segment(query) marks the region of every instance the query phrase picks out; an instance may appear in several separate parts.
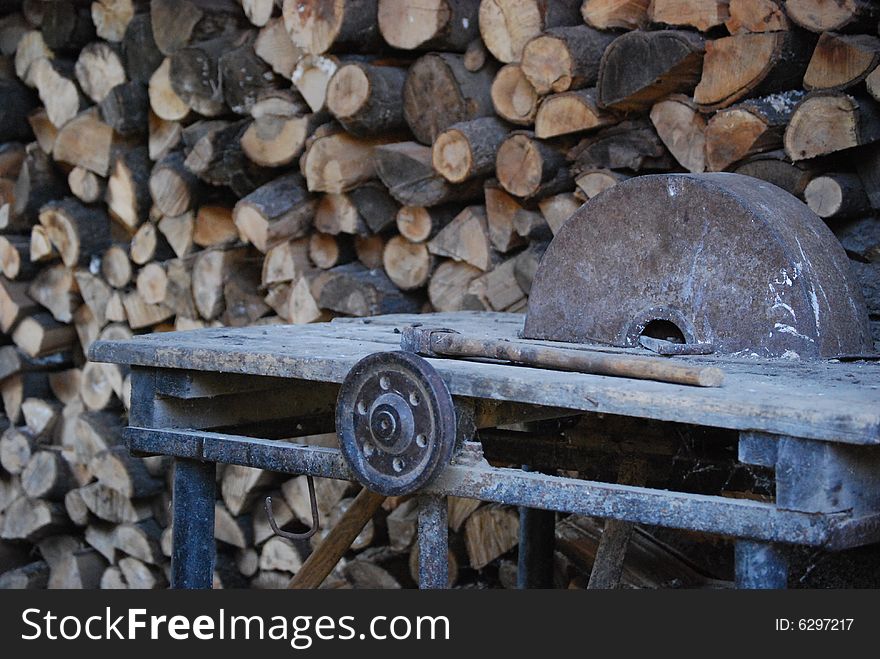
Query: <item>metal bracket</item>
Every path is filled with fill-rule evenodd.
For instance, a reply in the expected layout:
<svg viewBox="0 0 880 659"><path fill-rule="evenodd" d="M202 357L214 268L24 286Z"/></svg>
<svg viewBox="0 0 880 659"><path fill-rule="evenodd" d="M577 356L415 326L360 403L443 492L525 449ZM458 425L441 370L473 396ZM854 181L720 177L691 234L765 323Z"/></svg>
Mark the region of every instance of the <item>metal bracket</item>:
<svg viewBox="0 0 880 659"><path fill-rule="evenodd" d="M309 475L307 479L312 518L312 524L309 530L303 533L295 533L281 530L277 524L272 509L272 500L271 496L267 496L265 500L265 510L271 528L274 534L278 536L291 541L298 540L305 540L310 538L317 533L320 527L320 523L318 511L313 477Z"/></svg>

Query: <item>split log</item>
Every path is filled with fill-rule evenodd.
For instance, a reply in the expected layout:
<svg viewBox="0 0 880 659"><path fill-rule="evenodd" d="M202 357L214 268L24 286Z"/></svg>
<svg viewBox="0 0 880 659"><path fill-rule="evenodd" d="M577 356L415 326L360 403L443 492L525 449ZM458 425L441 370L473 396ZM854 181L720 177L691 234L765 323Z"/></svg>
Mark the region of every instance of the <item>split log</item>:
<svg viewBox="0 0 880 659"><path fill-rule="evenodd" d="M77 461L87 465L100 453L115 445L120 441L123 428L123 421L116 412L106 411L88 411L78 415L75 430L75 441L74 446Z"/></svg>
<svg viewBox="0 0 880 659"><path fill-rule="evenodd" d="M376 177L376 166L373 156L375 148L390 141L389 137L358 138L343 132L337 132L331 129L322 134L313 136L307 144L300 166L310 191L337 193L350 191Z"/></svg>
<svg viewBox="0 0 880 659"><path fill-rule="evenodd" d="M131 263L143 266L154 260L163 261L172 257L174 253L172 248L162 232L161 228L167 220L174 222L174 218L164 218L160 223L158 231L157 226L151 222L144 222L132 237L129 250L130 260L128 264L123 263L119 264L122 269L117 278L118 282L126 279L126 283L131 280ZM191 242L192 227L190 227L190 244ZM123 289L124 285L115 287Z"/></svg>
<svg viewBox="0 0 880 659"><path fill-rule="evenodd" d="M291 79L295 67L303 55L302 50L297 47L290 38L284 26L283 17L271 18L260 31L254 44L254 50L256 54L272 67L273 71L287 79Z"/></svg>
<svg viewBox="0 0 880 659"><path fill-rule="evenodd" d="M542 139L591 130L616 123L618 119L616 115L599 108L596 88L560 93L546 97L539 108L535 120L535 136Z"/></svg>
<svg viewBox="0 0 880 659"><path fill-rule="evenodd" d="M390 280L385 273L378 270L369 270L357 262L327 270L328 277L322 284L318 298L320 308L360 317L392 313L413 313L419 309L420 303L418 299L410 295L402 293Z"/></svg>
<svg viewBox="0 0 880 659"><path fill-rule="evenodd" d="M112 563L116 563L115 532L116 527L111 524L94 520L94 518L90 518L84 534L85 542Z"/></svg>
<svg viewBox="0 0 880 659"><path fill-rule="evenodd" d="M161 160L179 145L182 139L182 127L177 121L168 121L158 116L151 110L148 111L148 147L150 159L154 161Z"/></svg>
<svg viewBox="0 0 880 659"><path fill-rule="evenodd" d="M240 237L234 222L232 209L226 206L214 205L200 206L195 218L193 233L193 242L200 247L217 247L233 243Z"/></svg>
<svg viewBox="0 0 880 659"><path fill-rule="evenodd" d="M52 503L39 499L21 497L12 503L5 511L0 529L0 538L7 540L22 540L33 543L51 535L64 531L69 524L62 506L57 503Z"/></svg>
<svg viewBox="0 0 880 659"><path fill-rule="evenodd" d="M187 117L190 111L190 107L173 89L170 78L171 58L165 58L155 70L150 78L148 86L148 93L151 110L159 117L168 121L180 121Z"/></svg>
<svg viewBox="0 0 880 659"><path fill-rule="evenodd" d="M101 261L101 274L110 286L119 289L125 288L132 278L132 267L127 251L124 246L118 245L113 245L105 251Z"/></svg>
<svg viewBox="0 0 880 659"><path fill-rule="evenodd" d="M784 136L785 151L790 158L796 161L836 152L880 140L880 114L875 104L871 99L838 92L817 92L803 100L795 109Z"/></svg>
<svg viewBox="0 0 880 659"><path fill-rule="evenodd" d="M44 2L43 17L40 27L47 46L55 51L78 51L89 42L94 40L96 34L89 8L72 2Z"/></svg>
<svg viewBox="0 0 880 659"><path fill-rule="evenodd" d="M305 238L284 241L268 249L263 260L261 280L261 285L267 287L273 284L288 282L299 279L310 266L308 254L309 239Z"/></svg>
<svg viewBox="0 0 880 659"><path fill-rule="evenodd" d="M861 181L856 174L839 173L835 174L826 174L815 178L805 187L804 198L811 210L823 218L832 218L851 217L865 215L871 212L871 205Z"/></svg>
<svg viewBox="0 0 880 659"><path fill-rule="evenodd" d="M14 179L19 175L21 168L26 156L27 151L23 145L15 142L8 142L0 146L0 177Z"/></svg>
<svg viewBox="0 0 880 659"><path fill-rule="evenodd" d="M386 273L394 284L402 290L414 290L422 287L427 284L434 265L434 259L429 252L428 246L423 243L412 243L401 236L394 236L385 246L383 254L383 265Z"/></svg>
<svg viewBox="0 0 880 659"><path fill-rule="evenodd" d="M174 313L163 304L148 304L134 292L124 296L122 300L127 320L132 329L140 329L157 325L169 319Z"/></svg>
<svg viewBox="0 0 880 659"><path fill-rule="evenodd" d="M146 85L157 68L162 64L164 57L157 47L153 34L152 23L149 13L145 12L131 17L123 36L121 46L125 70L130 80Z"/></svg>
<svg viewBox="0 0 880 659"><path fill-rule="evenodd" d="M427 246L430 253L440 256L449 257L469 264L483 271L487 271L493 267L494 257L489 237L485 206L471 206L466 208L447 225L429 242Z"/></svg>
<svg viewBox="0 0 880 659"><path fill-rule="evenodd" d="M98 36L109 41L118 42L122 40L125 31L135 12L134 0L97 0L91 3L91 16ZM29 3L33 6L38 3Z"/></svg>
<svg viewBox="0 0 880 659"><path fill-rule="evenodd" d="M506 191L495 180L486 183L484 194L485 198L488 233L492 247L499 252L505 254L518 247L522 246L524 242L523 237L516 230L517 218L521 215L532 215L536 212L525 207L521 201Z"/></svg>
<svg viewBox="0 0 880 659"><path fill-rule="evenodd" d="M22 402L21 410L25 421L25 426L32 437L39 442L49 442L56 438L56 429L60 421L62 409L61 403L57 401L49 401L39 398L28 398ZM30 494L36 497L43 496Z"/></svg>
<svg viewBox="0 0 880 659"><path fill-rule="evenodd" d="M190 253L193 245L194 219L192 212L187 212L182 215L174 217L165 217L160 220L157 226L160 232L165 238L168 244L178 257L183 257Z"/></svg>
<svg viewBox="0 0 880 659"><path fill-rule="evenodd" d="M28 70L29 79L36 88L49 120L58 130L86 107L86 100L82 97L75 81L72 64L64 60L52 60L44 58L33 63Z"/></svg>
<svg viewBox="0 0 880 659"><path fill-rule="evenodd" d="M490 310L498 311L517 310L522 308L526 301L525 293L520 287L515 276L516 257L513 257L502 263L489 272L474 279L468 286L468 298L475 299L480 307Z"/></svg>
<svg viewBox="0 0 880 659"><path fill-rule="evenodd" d="M598 75L599 104L604 107L627 111L643 111L664 97L677 92L690 92L699 80L703 66L704 41L700 36L686 31L666 30L654 32L633 31L621 35L608 46L603 54Z"/></svg>
<svg viewBox="0 0 880 659"><path fill-rule="evenodd" d="M451 184L433 170L431 148L414 142L403 142L379 146L373 151L377 173L393 197L403 205L429 207L456 201L470 201L478 198L482 190L481 182L477 180L458 185Z"/></svg>
<svg viewBox="0 0 880 659"><path fill-rule="evenodd" d="M247 18L252 24L259 27L265 25L271 17L276 4L274 0L242 0L241 4Z"/></svg>
<svg viewBox="0 0 880 659"><path fill-rule="evenodd" d="M603 54L611 42L615 40L615 35L602 32L585 25L553 28L536 37L527 43L523 50L521 64L522 71L539 95L561 92L594 86L597 82L600 63Z"/></svg>
<svg viewBox="0 0 880 659"><path fill-rule="evenodd" d="M546 233L535 237L539 240L548 240L560 230L561 226L581 207L581 201L572 193L563 193L542 199L539 203L539 207L547 227L550 231L550 236Z"/></svg>
<svg viewBox="0 0 880 659"><path fill-rule="evenodd" d="M167 579L156 567L147 565L136 558L132 557L125 557L119 561L118 565L124 580L129 589L137 590L158 589L165 588L167 584Z"/></svg>
<svg viewBox="0 0 880 659"><path fill-rule="evenodd" d="M273 285L270 289L265 299L266 303L275 310L279 317L292 324L303 324L328 320L330 316L318 306L317 299L310 286L308 275L302 275L293 283L284 283Z"/></svg>
<svg viewBox="0 0 880 659"><path fill-rule="evenodd" d="M745 32L766 32L783 31L790 28L790 24L780 0L729 0L729 18L724 23L731 35Z"/></svg>
<svg viewBox="0 0 880 659"><path fill-rule="evenodd" d="M880 99L880 66L877 67L865 79L867 91L875 101Z"/></svg>
<svg viewBox="0 0 880 659"><path fill-rule="evenodd" d="M27 152L14 187L14 202L4 221L0 221L0 229L16 232L28 231L38 220L38 214L43 205L66 195L66 185L50 158L43 152L36 148L28 147Z"/></svg>
<svg viewBox="0 0 880 659"><path fill-rule="evenodd" d="M222 500L232 515L239 515L252 506L266 489L272 486L277 481L277 476L271 472L250 467L235 465L228 465L221 476L221 483L220 487Z"/></svg>
<svg viewBox="0 0 880 659"><path fill-rule="evenodd" d="M387 240L385 236L381 234L372 234L365 236L356 236L354 240L355 253L358 261L369 269L382 268L382 257Z"/></svg>
<svg viewBox="0 0 880 659"><path fill-rule="evenodd" d="M326 3L321 0L284 0L282 12L287 30L294 44L307 53L319 55L332 50L373 52L381 46L382 41L377 18L377 0L347 0L343 2Z"/></svg>
<svg viewBox="0 0 880 659"><path fill-rule="evenodd" d="M36 443L25 428L10 427L4 431L0 439L0 464L7 473L14 475L19 475L24 471L36 449Z"/></svg>
<svg viewBox="0 0 880 659"><path fill-rule="evenodd" d="M40 560L29 563L23 566L8 570L0 574L0 589L6 590L9 589L44 589L47 587L49 575L49 565L44 561Z"/></svg>
<svg viewBox="0 0 880 659"><path fill-rule="evenodd" d="M64 500L65 511L72 522L77 526L86 526L90 520L90 516L88 508L85 504L78 489L70 489L65 493Z"/></svg>
<svg viewBox="0 0 880 659"><path fill-rule="evenodd" d="M461 209L456 206L441 206L430 208L414 206L402 206L396 215L396 227L401 236L414 243L420 243L431 239L457 215Z"/></svg>
<svg viewBox="0 0 880 659"><path fill-rule="evenodd" d="M150 4L150 13L153 33L158 49L166 56L173 54L191 42L199 42L221 35L228 34L239 28L240 4L232 0L153 0Z"/></svg>
<svg viewBox="0 0 880 659"><path fill-rule="evenodd" d="M224 326L235 327L240 327L253 324L269 312L270 308L264 301L262 293L258 292L260 281L261 259L248 259L230 273L223 286L224 310L221 321Z"/></svg>
<svg viewBox="0 0 880 659"><path fill-rule="evenodd" d="M37 273L38 265L29 260L30 240L25 236L5 235L0 237L0 272L9 279L28 279Z"/></svg>
<svg viewBox="0 0 880 659"><path fill-rule="evenodd" d="M27 120L35 137L40 149L48 155L52 154L57 136L58 130L51 122L44 107L38 107L28 115Z"/></svg>
<svg viewBox="0 0 880 659"><path fill-rule="evenodd" d="M630 30L647 28L648 23L648 7L651 0L627 0L623 3L616 0L584 0L581 10L582 16L586 24L598 29L619 29Z"/></svg>
<svg viewBox="0 0 880 659"><path fill-rule="evenodd" d="M126 75L119 52L108 43L99 41L88 45L80 51L74 70L80 89L95 103L100 103L113 88L126 82Z"/></svg>
<svg viewBox="0 0 880 659"><path fill-rule="evenodd" d="M804 93L800 91L790 91L744 102L718 112L709 120L705 133L706 160L709 171L723 171L731 165L754 153L775 150L782 146L784 132L798 103L803 99Z"/></svg>
<svg viewBox="0 0 880 659"><path fill-rule="evenodd" d="M158 304L163 302L166 296L167 280L167 276L164 269L161 264L153 262L149 263L140 270L136 279L136 287L138 295L148 304Z"/></svg>
<svg viewBox="0 0 880 659"><path fill-rule="evenodd" d="M650 118L658 135L671 154L681 166L693 173L706 171L706 120L689 97L681 95L674 95L656 104L651 108Z"/></svg>
<svg viewBox="0 0 880 659"><path fill-rule="evenodd" d="M184 161L184 166L202 180L214 186L227 186L239 197L247 195L271 179L272 173L256 166L247 158L241 147L241 139L249 122L244 120L232 123L220 122L206 122L211 124L197 140ZM187 142L187 131L194 129L199 134L199 126L191 126L184 133L184 141Z"/></svg>
<svg viewBox="0 0 880 659"><path fill-rule="evenodd" d="M551 28L579 24L582 20L580 13L581 0L556 0L549 2L542 0L482 0L479 11L479 27L482 38L488 49L500 62L507 63L521 61L524 47L528 41Z"/></svg>
<svg viewBox="0 0 880 659"><path fill-rule="evenodd" d="M271 68L254 52L252 39L248 38L235 48L224 53L219 58L218 67L223 93L223 99L232 112L241 115L249 114L259 97L261 92L272 87L274 78ZM174 59L172 57L172 84L174 81ZM182 52L187 53L188 49Z"/></svg>
<svg viewBox="0 0 880 659"><path fill-rule="evenodd" d="M648 18L651 22L674 26L693 27L699 31L704 32L723 24L728 20L729 16L728 8L729 0L652 0L648 10Z"/></svg>
<svg viewBox="0 0 880 659"><path fill-rule="evenodd" d="M97 325L101 328L106 324L106 307L111 295L112 289L101 277L94 275L89 271L84 269L80 269L75 272L75 278L81 295L85 304L91 311Z"/></svg>
<svg viewBox="0 0 880 659"><path fill-rule="evenodd" d="M880 16L880 7L869 0L786 0L785 9L790 19L799 26L815 32L838 31L856 32L869 30L873 31Z"/></svg>
<svg viewBox="0 0 880 659"><path fill-rule="evenodd" d="M694 92L694 101L707 110L726 107L746 96L761 96L800 87L809 62L809 54L813 49L815 39L813 35L799 31L791 31L739 34L714 40L707 43L702 76Z"/></svg>
<svg viewBox="0 0 880 659"><path fill-rule="evenodd" d="M497 72L491 87L490 94L495 112L502 118L514 124L527 126L532 124L535 120L540 98L536 91L523 72L519 63L512 63L504 66Z"/></svg>
<svg viewBox="0 0 880 659"><path fill-rule="evenodd" d="M806 90L827 89L843 89L856 85L867 77L880 64L880 39L872 35L843 35L826 32L821 35L812 55L803 80L803 85Z"/></svg>
<svg viewBox="0 0 880 659"><path fill-rule="evenodd" d="M79 306L79 299L75 279L71 270L63 265L47 267L32 281L28 289L30 297L51 312L54 318L61 323L69 323L72 319L74 310Z"/></svg>
<svg viewBox="0 0 880 659"><path fill-rule="evenodd" d="M34 499L41 499L55 501L63 499L65 493L73 487L74 482L67 463L58 451L43 450L34 454L21 474L22 487L26 495Z"/></svg>
<svg viewBox="0 0 880 659"><path fill-rule="evenodd" d="M461 183L469 179L489 174L494 170L496 153L508 135L509 129L500 121L493 117L483 117L469 121L454 124L439 134L434 141L432 149L432 163L434 170L451 183Z"/></svg>
<svg viewBox="0 0 880 659"><path fill-rule="evenodd" d="M264 185L239 201L233 209L234 222L239 231L258 249L264 253L270 248L281 242L307 235L315 212L316 202L306 191L303 179L299 174L289 174Z"/></svg>
<svg viewBox="0 0 880 659"><path fill-rule="evenodd" d="M137 523L123 524L115 527L113 538L114 545L116 549L145 563L156 565L161 565L163 561L159 540L162 530L154 519L147 519Z"/></svg>
<svg viewBox="0 0 880 659"><path fill-rule="evenodd" d="M13 342L26 354L32 357L38 357L54 353L72 347L76 339L74 328L67 324L58 322L48 313L42 312L22 318L12 335Z"/></svg>
<svg viewBox="0 0 880 659"><path fill-rule="evenodd" d="M235 268L240 267L246 256L246 249L240 248L223 250L210 250L199 253L193 262L192 279L193 296L196 308L203 319L212 320L220 316L226 307L223 293L225 284Z"/></svg>
<svg viewBox="0 0 880 659"><path fill-rule="evenodd" d="M529 294L533 281L542 257L549 244L548 242L534 242L527 248L521 252L515 257L514 274L518 285L525 295Z"/></svg>
<svg viewBox="0 0 880 659"><path fill-rule="evenodd" d="M430 0L426 2L419 0L379 0L377 17L379 29L385 41L393 47L405 50L436 50L450 52L464 52L473 41L479 38L478 13L480 0Z"/></svg>
<svg viewBox="0 0 880 659"><path fill-rule="evenodd" d="M106 202L111 217L118 222L131 234L147 217L152 203L149 185L152 165L146 147L138 147L119 151L114 156L107 184Z"/></svg>
<svg viewBox="0 0 880 659"><path fill-rule="evenodd" d="M773 184L787 191L794 196L802 197L805 189L809 182L816 174L813 167L809 165L809 161L798 162L794 163L786 157L785 152L780 150L754 155L732 170L738 173L760 179Z"/></svg>
<svg viewBox="0 0 880 659"><path fill-rule="evenodd" d="M475 569L481 569L516 546L518 542L519 526L519 519L515 510L495 504L491 504L482 507L470 515L464 525L464 539L470 561L471 567Z"/></svg>
<svg viewBox="0 0 880 659"><path fill-rule="evenodd" d="M121 389L122 381L121 371L113 365L99 364L88 361L83 368L80 384L80 395L87 409L93 411L100 411L111 407L116 396L115 391Z"/></svg>
<svg viewBox="0 0 880 659"><path fill-rule="evenodd" d="M487 67L475 72L468 71L461 56L449 53L431 53L420 58L409 67L403 92L403 108L406 121L418 141L430 145L443 130L454 124L493 114L491 88L494 76L494 67Z"/></svg>
<svg viewBox="0 0 880 659"><path fill-rule="evenodd" d="M118 85L109 90L99 104L102 119L119 134L125 136L133 136L143 134L148 131L149 119L149 98L147 89L141 82L132 82Z"/></svg>
<svg viewBox="0 0 880 659"><path fill-rule="evenodd" d="M42 207L39 216L40 223L45 229L49 240L57 250L65 266L73 267L88 260L94 255L102 253L109 245L109 221L107 215L98 209L86 207L72 197L60 201L52 202Z"/></svg>
<svg viewBox="0 0 880 659"><path fill-rule="evenodd" d="M78 115L63 125L56 138L53 153L54 160L76 166L80 166L102 177L108 176L114 139L114 130L100 119L97 111L89 110Z"/></svg>
<svg viewBox="0 0 880 659"><path fill-rule="evenodd" d="M157 207L164 215L172 217L180 216L197 205L200 197L200 188L198 180L184 165L185 157L181 151L175 151L156 163L150 175L149 186L153 201Z"/></svg>
<svg viewBox="0 0 880 659"><path fill-rule="evenodd" d="M97 454L89 463L89 469L94 476L101 484L117 491L128 497L137 498L153 496L161 491L164 487L163 482L159 479L154 478L147 470L142 460L131 455L125 446L118 445Z"/></svg>
<svg viewBox="0 0 880 659"><path fill-rule="evenodd" d="M357 136L366 136L402 130L407 126L400 100L407 74L405 69L392 66L374 66L362 63L350 63L342 66L335 72L328 85L326 103L329 110L347 131Z"/></svg>
<svg viewBox="0 0 880 659"><path fill-rule="evenodd" d="M31 68L34 63L44 59L50 59L54 57L52 50L46 45L41 30L30 30L20 37L16 50L14 62L15 73L17 77L29 87L35 87L31 74Z"/></svg>
<svg viewBox="0 0 880 659"><path fill-rule="evenodd" d="M27 282L18 282L8 281L4 278L0 278L0 330L6 334L10 334L18 322L22 319L37 312L38 308L37 302L28 295L29 286Z"/></svg>
<svg viewBox="0 0 880 659"><path fill-rule="evenodd" d="M308 136L312 133L323 117L319 115L289 116L267 114L258 117L248 126L241 138L241 146L246 156L255 164L265 167L277 167L291 163L302 153Z"/></svg>
<svg viewBox="0 0 880 659"><path fill-rule="evenodd" d="M292 82L314 113L318 113L325 109L326 103L327 89L331 78L339 67L339 60L332 56L313 55L309 54L300 58L294 68L291 78Z"/></svg>
<svg viewBox="0 0 880 659"><path fill-rule="evenodd" d="M314 224L315 229L323 234L337 235L341 233L348 234L365 234L369 232L355 205L348 195L328 193L322 196L315 211Z"/></svg>
<svg viewBox="0 0 880 659"><path fill-rule="evenodd" d="M298 572L302 566L303 560L295 547L280 537L272 537L264 544L260 553L259 568L263 570L277 570L291 574Z"/></svg>
<svg viewBox="0 0 880 659"><path fill-rule="evenodd" d="M524 198L529 198L557 192L560 181L564 187L568 178L564 154L546 143L535 139L533 133L525 131L516 131L508 136L498 150L496 161L496 174L502 187L513 195Z"/></svg>
<svg viewBox="0 0 880 659"><path fill-rule="evenodd" d="M634 171L661 170L669 170L675 167L674 161L649 121L644 119L626 121L602 129L595 134L585 138L567 152L568 159L573 162L572 168L579 174L587 170L598 169L626 169Z"/></svg>
<svg viewBox="0 0 880 659"><path fill-rule="evenodd" d="M147 519L153 515L148 502L135 502L124 495L99 483L95 482L80 488L80 492L84 501L91 512L100 519L117 524L134 523Z"/></svg>
<svg viewBox="0 0 880 659"><path fill-rule="evenodd" d="M81 201L87 204L92 204L103 198L105 192L106 184L105 179L84 168L77 166L72 169L68 175L68 183L71 193Z"/></svg>
<svg viewBox="0 0 880 659"><path fill-rule="evenodd" d="M369 231L377 234L386 230L393 225L400 206L392 197L385 186L376 180L360 186L349 192L346 196L356 209L359 216Z"/></svg>

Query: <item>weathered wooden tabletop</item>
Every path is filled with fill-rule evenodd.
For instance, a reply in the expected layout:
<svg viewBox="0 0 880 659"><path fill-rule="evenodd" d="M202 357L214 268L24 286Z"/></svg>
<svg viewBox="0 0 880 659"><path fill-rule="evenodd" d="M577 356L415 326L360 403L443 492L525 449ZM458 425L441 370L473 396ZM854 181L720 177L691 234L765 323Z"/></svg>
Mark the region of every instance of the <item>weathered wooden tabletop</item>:
<svg viewBox="0 0 880 659"><path fill-rule="evenodd" d="M546 370L496 363L440 359L429 360L443 378L453 395L485 398L695 424L857 444L880 444L880 362L857 362L777 360L694 356L672 358L686 362L720 366L727 374L722 388L705 388L623 378ZM257 326L142 335L126 341L98 341L88 352L91 360L149 367L270 376L340 383L354 363L369 353L399 349L400 335L394 330L409 324L453 329L471 335L489 338L516 339L525 318L518 314L478 312L393 315L362 319L345 318L322 324ZM646 351L589 346L600 351L651 354ZM534 344L581 348L585 346L528 340Z"/></svg>

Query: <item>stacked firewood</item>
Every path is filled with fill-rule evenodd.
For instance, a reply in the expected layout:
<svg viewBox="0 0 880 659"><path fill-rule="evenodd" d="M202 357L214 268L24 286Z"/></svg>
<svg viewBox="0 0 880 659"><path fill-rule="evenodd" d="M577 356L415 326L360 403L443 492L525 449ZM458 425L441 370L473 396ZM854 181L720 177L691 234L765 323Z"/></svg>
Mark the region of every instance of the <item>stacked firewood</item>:
<svg viewBox="0 0 880 659"><path fill-rule="evenodd" d="M166 584L170 538L168 461L130 458L119 442L131 391L126 369L83 359L92 341L154 331L329 320L332 316L461 309L524 311L533 273L551 237L582 202L629 177L665 171L733 171L767 180L803 199L836 230L859 275L880 340L880 80L879 7L869 0L301 0L23 0L3 2L0 24L0 389L5 415L0 450L0 566L5 586L159 587ZM218 584L270 587L286 584L308 550L273 537L262 506L268 492L279 524L296 529L312 522L304 479L229 466L218 473ZM390 499L328 584L412 586L415 503ZM518 523L514 510L455 500L450 511L452 576L492 572L510 586ZM326 528L345 511L355 492L348 484L319 482L318 499ZM557 534L575 566L596 535L585 520L563 520Z"/></svg>

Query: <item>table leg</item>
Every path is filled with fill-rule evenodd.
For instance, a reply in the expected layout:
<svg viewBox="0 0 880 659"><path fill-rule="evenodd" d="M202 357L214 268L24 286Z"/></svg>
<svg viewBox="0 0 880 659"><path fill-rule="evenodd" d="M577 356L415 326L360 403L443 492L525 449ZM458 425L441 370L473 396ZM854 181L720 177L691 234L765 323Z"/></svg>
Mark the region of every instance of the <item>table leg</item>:
<svg viewBox="0 0 880 659"><path fill-rule="evenodd" d="M521 589L545 589L553 587L554 550L555 538L555 511L550 511L525 507L519 507L520 530L517 580L517 587Z"/></svg>
<svg viewBox="0 0 880 659"><path fill-rule="evenodd" d="M418 502L419 585L420 589L444 589L448 587L448 516L447 499L444 495L419 495Z"/></svg>
<svg viewBox="0 0 880 659"><path fill-rule="evenodd" d="M212 588L215 559L214 527L215 485L216 472L215 463L176 457L174 467L173 504L173 541L171 587L177 589L208 589Z"/></svg>
<svg viewBox="0 0 880 659"><path fill-rule="evenodd" d="M740 589L787 589L788 569L788 559L783 548L775 544L745 540L737 540L735 546L735 577L736 587Z"/></svg>

